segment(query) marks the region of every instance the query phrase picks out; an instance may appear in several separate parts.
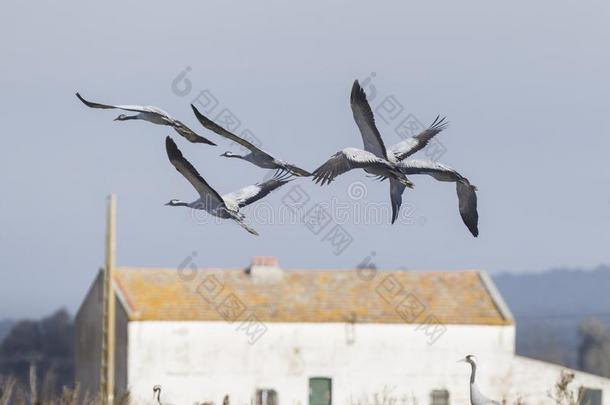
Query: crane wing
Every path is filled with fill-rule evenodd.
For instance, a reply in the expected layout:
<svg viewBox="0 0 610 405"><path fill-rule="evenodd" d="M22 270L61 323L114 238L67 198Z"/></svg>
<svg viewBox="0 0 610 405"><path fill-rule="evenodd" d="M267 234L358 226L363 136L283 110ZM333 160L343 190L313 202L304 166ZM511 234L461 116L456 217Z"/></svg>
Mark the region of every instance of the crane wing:
<svg viewBox="0 0 610 405"><path fill-rule="evenodd" d="M182 154L173 140L168 136L166 139L166 149L169 160L176 169L181 174L187 179L200 195L201 199L208 201L213 205L226 207L225 203L221 196L206 182L192 165Z"/></svg>
<svg viewBox="0 0 610 405"><path fill-rule="evenodd" d="M329 159L312 173L314 182L321 185L328 184L334 180L338 176L352 169L367 167L373 169L379 169L383 170L388 168L387 163L369 152L356 150L350 151L343 150L336 153Z"/></svg>
<svg viewBox="0 0 610 405"><path fill-rule="evenodd" d="M479 233L478 228L478 219L477 202L476 187L470 184L460 182L456 182L456 189L458 197L459 209L460 214L464 223L474 237L477 237Z"/></svg>
<svg viewBox="0 0 610 405"><path fill-rule="evenodd" d="M423 160L405 160L398 163L398 169L406 175L421 174L429 175L439 181L450 182L455 182L458 199L458 206L461 218L466 226L474 237L477 237L479 233L478 228L478 219L476 187L470 183L468 179L463 176L454 169L439 162Z"/></svg>
<svg viewBox="0 0 610 405"><path fill-rule="evenodd" d="M273 178L265 182L247 186L239 190L227 194L222 197L225 199L235 201L240 208L244 207L266 196L274 190L291 181L290 179L277 178Z"/></svg>
<svg viewBox="0 0 610 405"><path fill-rule="evenodd" d="M412 155L418 151L426 147L431 139L443 130L448 127L448 122L446 121L446 117L441 118L437 116L433 123L428 128L416 135L408 138L392 146L389 151L397 160L402 160Z"/></svg>
<svg viewBox="0 0 610 405"><path fill-rule="evenodd" d="M385 146L380 134L376 127L373 113L367 99L364 91L356 80L353 85L350 99L353 115L362 137L364 145L364 149L372 153L379 158L387 160L387 154Z"/></svg>
<svg viewBox="0 0 610 405"><path fill-rule="evenodd" d="M408 159L409 160L404 160L397 163L397 167L404 173L408 175L411 174L424 174L429 175L440 181L451 181L468 180L460 174L454 169L439 162L430 160Z"/></svg>
<svg viewBox="0 0 610 405"><path fill-rule="evenodd" d="M202 143L214 146L216 146L216 144L208 139L199 135L192 130L187 126L178 120L173 120L171 124L175 131L182 136L192 143Z"/></svg>
<svg viewBox="0 0 610 405"><path fill-rule="evenodd" d="M166 118L171 119L172 117L166 112L159 108L151 106L127 105L111 105L92 102L85 99L77 92L76 94L77 98L87 106L91 108L106 109L119 109L127 111L136 112L145 112L157 114Z"/></svg>
<svg viewBox="0 0 610 405"><path fill-rule="evenodd" d="M209 130L215 133L241 145L248 149L252 152L256 154L265 155L272 160L274 159L273 157L260 149L248 141L236 135L222 127L203 115L192 103L191 106L196 117L203 126Z"/></svg>
<svg viewBox="0 0 610 405"><path fill-rule="evenodd" d="M402 184L394 179L390 178L390 195L392 210L392 219L391 223L394 223L398 217L400 209L402 202L402 195L406 187Z"/></svg>

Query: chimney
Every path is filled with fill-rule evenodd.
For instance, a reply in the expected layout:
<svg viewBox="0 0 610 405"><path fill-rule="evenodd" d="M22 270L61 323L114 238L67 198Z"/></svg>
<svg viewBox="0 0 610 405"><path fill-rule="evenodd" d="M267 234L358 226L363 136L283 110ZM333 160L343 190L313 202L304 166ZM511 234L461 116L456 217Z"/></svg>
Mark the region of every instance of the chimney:
<svg viewBox="0 0 610 405"><path fill-rule="evenodd" d="M280 282L283 276L283 272L278 263L278 259L276 257L268 256L256 256L251 259L250 267L246 269L246 272L254 282Z"/></svg>

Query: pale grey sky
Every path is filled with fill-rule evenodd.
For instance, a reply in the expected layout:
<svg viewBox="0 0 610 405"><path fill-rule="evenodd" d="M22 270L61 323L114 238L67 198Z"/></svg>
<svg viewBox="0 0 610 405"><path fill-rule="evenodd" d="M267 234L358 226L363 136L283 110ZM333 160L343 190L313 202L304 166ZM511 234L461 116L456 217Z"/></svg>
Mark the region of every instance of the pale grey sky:
<svg viewBox="0 0 610 405"><path fill-rule="evenodd" d="M244 266L253 255L275 255L284 267L353 267L374 250L376 265L385 268L524 270L563 266L592 266L609 262L610 173L608 169L610 85L609 2L491 2L487 1L437 2L271 2L201 1L179 2L26 2L7 0L0 15L0 70L3 155L0 161L0 317L40 316L63 304L74 312L103 260L105 195L114 191L118 196L118 261L121 265L176 266L194 250L200 267ZM214 116L227 107L242 122L238 131L249 128L272 154L312 170L340 148L362 144L349 107L349 92L354 79L366 80L374 71L375 106L392 94L404 108L401 117L411 114L427 125L439 114L447 115L452 125L438 136L446 150L441 160L463 172L479 189L480 238L472 238L458 216L454 185L414 176L416 188L403 197L412 211L413 224L356 224L353 217L342 224L354 241L338 256L324 237L330 227L316 235L300 223L265 225L250 221L262 236L254 237L232 223L198 225L187 210L163 206L170 198L195 199L195 191L167 162L163 141L170 134L209 183L223 193L260 180L266 172L243 162L218 157L224 150L240 151L198 125L188 105L200 91L208 89L219 102ZM311 197L308 206L333 201L363 211L366 203L388 204L388 184L375 182L360 172L351 172L324 189L301 178L263 201L277 213L291 186L299 186ZM114 122L115 112L87 109L74 96L75 90L98 102L159 105L221 146L189 145L170 129L141 122ZM187 67L192 92L182 97L172 92L172 80ZM357 180L367 186L365 198L355 201L348 198L348 187ZM377 119L387 145L400 141L392 127ZM255 206L243 211L252 217Z"/></svg>

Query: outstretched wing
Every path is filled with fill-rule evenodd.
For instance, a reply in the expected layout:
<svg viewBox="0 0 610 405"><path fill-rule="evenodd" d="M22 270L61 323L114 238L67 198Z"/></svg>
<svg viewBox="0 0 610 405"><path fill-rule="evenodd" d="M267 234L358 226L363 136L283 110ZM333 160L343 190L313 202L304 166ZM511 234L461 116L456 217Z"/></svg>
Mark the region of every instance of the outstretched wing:
<svg viewBox="0 0 610 405"><path fill-rule="evenodd" d="M479 233L478 228L478 219L477 202L476 187L468 183L460 182L456 182L456 189L458 197L459 209L460 214L464 223L474 237L477 237Z"/></svg>
<svg viewBox="0 0 610 405"><path fill-rule="evenodd" d="M397 166L401 172L408 175L415 174L422 174L429 175L440 181L451 181L449 182L464 180L468 180L454 169L448 166L438 162L430 160L409 159L398 162Z"/></svg>
<svg viewBox="0 0 610 405"><path fill-rule="evenodd" d="M77 98L87 106L91 108L106 109L119 109L127 111L136 112L145 112L157 114L166 118L171 118L171 116L166 112L156 107L150 106L128 105L111 105L92 102L85 99L77 92L76 94Z"/></svg>
<svg viewBox="0 0 610 405"><path fill-rule="evenodd" d="M353 115L362 137L364 145L364 149L372 153L379 158L387 160L387 154L385 146L378 129L376 128L374 116L366 97L366 94L356 79L353 85L350 99Z"/></svg>
<svg viewBox="0 0 610 405"><path fill-rule="evenodd" d="M188 140L193 143L202 143L214 146L216 146L216 144L208 139L197 134L187 126L178 120L173 120L170 125L175 129L175 131Z"/></svg>
<svg viewBox="0 0 610 405"><path fill-rule="evenodd" d="M431 139L443 130L448 127L448 122L446 121L446 117L441 118L437 116L433 123L427 129L412 137L406 139L394 145L390 148L389 153L393 155L396 160L402 160L412 155L418 151L426 147Z"/></svg>
<svg viewBox="0 0 610 405"><path fill-rule="evenodd" d="M400 209L402 202L402 195L406 187L402 184L394 179L390 178L390 194L392 210L392 219L391 223L394 223L398 217Z"/></svg>
<svg viewBox="0 0 610 405"><path fill-rule="evenodd" d="M231 211L227 210L227 213L231 219L232 219L236 222L243 228L251 234L258 236L259 234L256 230L251 227L244 221L243 216L242 216L238 213Z"/></svg>
<svg viewBox="0 0 610 405"><path fill-rule="evenodd" d="M244 207L266 196L274 190L291 181L291 179L273 178L265 182L247 186L239 190L227 194L222 197L225 199L235 201L240 208Z"/></svg>
<svg viewBox="0 0 610 405"><path fill-rule="evenodd" d="M476 187L470 183L468 179L463 176L454 169L439 162L423 160L405 160L398 163L398 169L406 175L421 174L429 175L439 181L451 182L455 182L458 199L459 209L460 214L464 223L474 237L478 237L478 221L477 202Z"/></svg>
<svg viewBox="0 0 610 405"><path fill-rule="evenodd" d="M285 166L288 170L291 173L296 176L302 177L306 177L311 176L311 173L294 165L286 163Z"/></svg>
<svg viewBox="0 0 610 405"><path fill-rule="evenodd" d="M191 103L191 106L195 115L201 124L206 128L217 134L226 138L243 146L248 149L252 152L256 154L266 155L269 159L273 160L274 158L270 155L260 149L248 141L240 137L225 129L200 113L198 109Z"/></svg>
<svg viewBox="0 0 610 405"><path fill-rule="evenodd" d="M202 200L208 201L213 205L226 207L223 199L201 176L188 160L185 159L173 140L168 136L166 139L166 149L168 157L173 166L189 181L199 194Z"/></svg>
<svg viewBox="0 0 610 405"><path fill-rule="evenodd" d="M318 184L323 185L328 184L333 181L336 177L352 169L368 167L372 168L387 169L383 162L371 153L363 151L352 153L347 153L343 150L336 153L328 160L313 172L313 181Z"/></svg>

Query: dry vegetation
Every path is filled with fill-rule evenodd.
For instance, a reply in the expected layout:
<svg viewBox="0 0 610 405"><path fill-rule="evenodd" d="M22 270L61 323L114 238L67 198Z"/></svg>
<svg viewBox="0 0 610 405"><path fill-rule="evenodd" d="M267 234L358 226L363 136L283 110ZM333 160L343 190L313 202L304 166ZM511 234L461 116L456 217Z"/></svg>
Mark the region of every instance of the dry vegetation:
<svg viewBox="0 0 610 405"><path fill-rule="evenodd" d="M384 386L381 392L377 392L370 395L364 394L355 399L353 398L350 399L350 405L418 405L417 399L413 396L404 395L400 397L396 396L391 388Z"/></svg>
<svg viewBox="0 0 610 405"><path fill-rule="evenodd" d="M5 378L0 375L0 405L96 405L100 403L99 398L80 391L78 383L74 389L64 387L60 395L39 394L35 374L30 374L30 383L28 387L20 386L14 377ZM557 405L587 405L582 403L582 387L576 388L571 387L575 377L574 372L562 371L553 389L547 392L548 398ZM418 405L417 397L404 395L400 397L394 395L391 388L385 386L382 391L369 395L364 394L357 398L350 399L350 405ZM133 403L128 392L116 401L116 405L128 405ZM519 397L513 405L528 405ZM223 405L229 405L228 396L224 397ZM504 400L502 405L507 405L508 401Z"/></svg>
<svg viewBox="0 0 610 405"><path fill-rule="evenodd" d="M573 390L570 386L575 377L574 373L566 371L561 371L560 377L553 390L548 393L549 397L558 405L577 405L581 403L582 389Z"/></svg>
<svg viewBox="0 0 610 405"><path fill-rule="evenodd" d="M0 405L96 405L100 403L98 396L93 396L88 393L82 393L78 385L73 389L64 387L61 394L57 395L40 394L40 398L36 390L35 380L31 380L29 387L24 387L17 384L15 378L11 377L0 380ZM116 405L127 405L131 403L129 392L116 401Z"/></svg>

